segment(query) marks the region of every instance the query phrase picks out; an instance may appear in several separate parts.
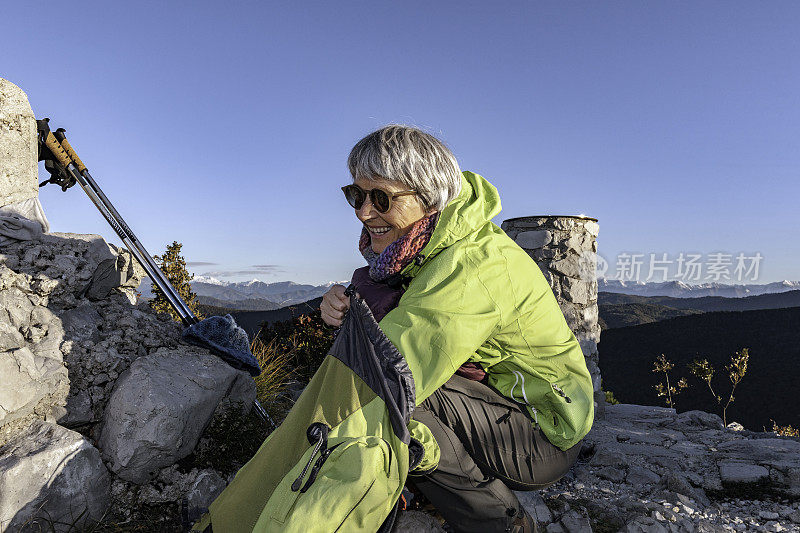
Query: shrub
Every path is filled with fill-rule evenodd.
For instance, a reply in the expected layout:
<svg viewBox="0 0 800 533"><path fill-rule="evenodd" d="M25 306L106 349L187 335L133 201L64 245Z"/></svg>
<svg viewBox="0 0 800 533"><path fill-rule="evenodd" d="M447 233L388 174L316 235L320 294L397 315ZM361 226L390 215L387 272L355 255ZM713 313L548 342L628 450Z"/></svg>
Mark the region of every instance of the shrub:
<svg viewBox="0 0 800 533"><path fill-rule="evenodd" d="M671 361L667 360L663 352L656 361L653 366L652 372L657 373L663 373L665 377L665 382L659 382L655 387L658 397L664 397L668 407L675 408L675 401L672 397L678 395L682 390L687 388L688 384L685 378L679 379L675 386L670 385L669 375L669 371L673 369L674 365Z"/></svg>
<svg viewBox="0 0 800 533"><path fill-rule="evenodd" d="M620 403L616 398L613 392L611 391L603 391L605 396L605 400L607 404L615 405Z"/></svg>
<svg viewBox="0 0 800 533"><path fill-rule="evenodd" d="M800 437L800 429L795 428L790 425L784 426L780 426L773 420L771 420L772 424L773 424L772 431L775 435L780 436L796 437Z"/></svg>
<svg viewBox="0 0 800 533"><path fill-rule="evenodd" d="M705 382L717 403L722 409L723 424L727 426L727 409L734 400L734 392L737 386L741 381L746 373L749 359L749 348L743 348L740 352L736 352L731 358L730 364L725 367L730 381L732 385L728 399L723 406L723 398L715 392L712 381L715 371L711 363L707 359L696 360L688 365L689 371L694 375Z"/></svg>
<svg viewBox="0 0 800 533"><path fill-rule="evenodd" d="M308 381L319 367L331 347L334 337L334 328L324 323L318 309L307 315L304 315L263 327L257 336L263 343L268 345L272 343L276 352L289 354L298 378Z"/></svg>

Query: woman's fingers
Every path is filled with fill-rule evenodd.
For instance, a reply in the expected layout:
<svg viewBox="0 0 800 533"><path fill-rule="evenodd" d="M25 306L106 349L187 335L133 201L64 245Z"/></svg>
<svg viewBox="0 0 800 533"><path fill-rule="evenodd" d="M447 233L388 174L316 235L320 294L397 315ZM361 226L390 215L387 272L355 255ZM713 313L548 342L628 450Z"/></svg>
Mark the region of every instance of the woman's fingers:
<svg viewBox="0 0 800 533"><path fill-rule="evenodd" d="M345 287L341 285L333 285L330 290L323 295L323 300L328 302L332 308L341 311L345 311L349 308L350 302L349 297L345 295Z"/></svg>
<svg viewBox="0 0 800 533"><path fill-rule="evenodd" d="M324 301L320 305L321 316L324 322L329 325L337 327L341 325L342 316L335 316L338 315L342 315L344 314L333 309Z"/></svg>
<svg viewBox="0 0 800 533"><path fill-rule="evenodd" d="M331 317L328 315L323 314L322 317L323 321L327 324L334 327L340 327L342 323L342 319L335 319Z"/></svg>
<svg viewBox="0 0 800 533"><path fill-rule="evenodd" d="M320 307L321 314L323 321L329 325L337 327L341 325L345 313L349 307L350 303L349 298L344 293L345 287L341 285L333 285L324 295Z"/></svg>
<svg viewBox="0 0 800 533"><path fill-rule="evenodd" d="M330 300L335 301L334 308L344 311L349 308L350 302L349 297L345 295L346 288L342 285L336 285L332 286L328 293L335 297Z"/></svg>

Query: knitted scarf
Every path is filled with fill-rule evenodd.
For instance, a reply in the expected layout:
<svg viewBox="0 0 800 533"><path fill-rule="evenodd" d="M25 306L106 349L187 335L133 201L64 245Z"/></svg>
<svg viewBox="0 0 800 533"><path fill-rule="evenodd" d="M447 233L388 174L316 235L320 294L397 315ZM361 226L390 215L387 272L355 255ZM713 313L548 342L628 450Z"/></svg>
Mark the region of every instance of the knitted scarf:
<svg viewBox="0 0 800 533"><path fill-rule="evenodd" d="M379 254L375 253L370 246L371 238L366 228L362 228L362 232L359 241L359 249L369 265L369 277L375 281L384 281L391 276L398 273L415 258L418 254L428 243L438 220L439 211L421 219L411 226L410 230L404 235L390 244Z"/></svg>

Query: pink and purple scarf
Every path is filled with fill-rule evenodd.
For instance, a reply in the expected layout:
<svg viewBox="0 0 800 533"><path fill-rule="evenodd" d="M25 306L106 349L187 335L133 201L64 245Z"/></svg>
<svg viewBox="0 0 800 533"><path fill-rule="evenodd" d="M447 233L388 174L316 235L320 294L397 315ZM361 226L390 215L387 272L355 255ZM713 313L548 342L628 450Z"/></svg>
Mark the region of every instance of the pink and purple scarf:
<svg viewBox="0 0 800 533"><path fill-rule="evenodd" d="M428 243L438 220L439 211L417 221L406 234L390 244L379 255L371 249L371 238L366 228L362 228L359 244L359 249L369 265L369 277L375 281L383 281L393 275L398 273L415 258L418 254Z"/></svg>

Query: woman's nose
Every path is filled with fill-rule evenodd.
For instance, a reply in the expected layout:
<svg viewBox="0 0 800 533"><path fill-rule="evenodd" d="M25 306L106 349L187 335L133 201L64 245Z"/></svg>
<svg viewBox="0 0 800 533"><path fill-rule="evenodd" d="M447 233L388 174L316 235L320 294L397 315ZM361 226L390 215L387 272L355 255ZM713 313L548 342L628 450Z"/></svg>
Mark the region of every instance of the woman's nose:
<svg viewBox="0 0 800 533"><path fill-rule="evenodd" d="M359 219L365 220L371 217L374 213L374 207L368 195L359 209L356 209L356 214Z"/></svg>

